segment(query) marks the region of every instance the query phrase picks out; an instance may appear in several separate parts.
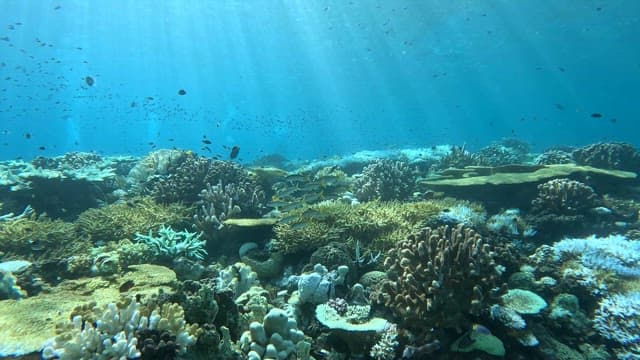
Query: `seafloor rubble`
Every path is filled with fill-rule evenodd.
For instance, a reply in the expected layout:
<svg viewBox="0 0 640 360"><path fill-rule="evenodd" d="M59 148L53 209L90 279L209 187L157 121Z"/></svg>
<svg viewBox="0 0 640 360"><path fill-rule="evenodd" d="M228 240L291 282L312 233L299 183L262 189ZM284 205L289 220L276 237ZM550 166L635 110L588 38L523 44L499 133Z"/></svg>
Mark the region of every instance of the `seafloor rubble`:
<svg viewBox="0 0 640 360"><path fill-rule="evenodd" d="M88 153L70 153L60 157L0 162L0 357L59 359L490 359L640 359L640 233L640 154L631 144L600 143L574 149L559 148L532 155L527 144L508 138L473 153L463 147L448 146L380 152L364 152L334 160L294 163L277 156L279 168L260 158L254 166L212 159L182 150L157 150L144 157L106 157Z"/></svg>

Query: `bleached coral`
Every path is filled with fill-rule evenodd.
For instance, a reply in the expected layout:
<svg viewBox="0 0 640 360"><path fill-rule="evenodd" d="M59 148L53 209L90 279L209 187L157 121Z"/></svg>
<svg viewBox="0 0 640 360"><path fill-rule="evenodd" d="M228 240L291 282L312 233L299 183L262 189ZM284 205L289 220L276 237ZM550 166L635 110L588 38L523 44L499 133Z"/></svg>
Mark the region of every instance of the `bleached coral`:
<svg viewBox="0 0 640 360"><path fill-rule="evenodd" d="M601 299L600 306L595 312L593 322L594 329L602 336L619 344L621 348L617 353L619 359L628 359L640 357L640 352L637 351L637 345L640 341L640 292L633 292L626 294L617 294ZM632 357L625 357L629 354L635 355Z"/></svg>
<svg viewBox="0 0 640 360"><path fill-rule="evenodd" d="M195 343L196 339L191 333L195 330L185 324L183 309L177 304L165 304L161 308L153 310L148 317L141 314L140 303L131 300L128 305L119 307L115 304L111 303L102 308L95 308L93 312L98 313L99 317L95 323L84 320L80 315L74 317L71 325L67 325L67 331L53 339L43 350L43 359L125 359L141 357L141 352L137 349L138 341L136 331L148 329L149 330L169 331L174 336L180 352L184 353L187 347Z"/></svg>
<svg viewBox="0 0 640 360"><path fill-rule="evenodd" d="M391 324L383 331L379 341L371 348L370 352L370 356L376 360L390 360L395 358L396 349L400 343L396 339L398 335L397 327L395 324Z"/></svg>
<svg viewBox="0 0 640 360"><path fill-rule="evenodd" d="M304 333L297 328L297 324L295 320L288 317L285 311L281 309L274 308L265 316L262 323L256 322L251 323L250 330L244 332L239 341L240 349L246 354L246 358L251 360L270 359L284 360L295 354L302 358L306 356L303 354L297 354L298 349L308 349L308 346L302 346L304 342Z"/></svg>
<svg viewBox="0 0 640 360"><path fill-rule="evenodd" d="M613 272L619 276L628 277L640 277L640 242L630 240L621 235L611 235L607 237L599 238L593 235L586 238L568 238L555 243L553 247L556 257L560 259L570 256L578 257L581 263L587 268Z"/></svg>
<svg viewBox="0 0 640 360"><path fill-rule="evenodd" d="M474 226L484 222L486 218L486 214L484 212L480 212L466 205L462 204L458 204L440 213L439 218L443 222L456 225L460 224L468 226Z"/></svg>

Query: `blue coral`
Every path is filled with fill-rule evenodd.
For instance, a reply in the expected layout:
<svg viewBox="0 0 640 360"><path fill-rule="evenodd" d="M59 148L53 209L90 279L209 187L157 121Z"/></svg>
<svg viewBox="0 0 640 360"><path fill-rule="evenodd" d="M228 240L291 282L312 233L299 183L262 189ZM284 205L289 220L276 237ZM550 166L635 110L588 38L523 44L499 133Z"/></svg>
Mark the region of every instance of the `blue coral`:
<svg viewBox="0 0 640 360"><path fill-rule="evenodd" d="M593 322L594 329L602 336L623 346L615 351L619 358L629 358L620 354L633 354L635 359L640 356L640 352L637 352L637 346L640 342L640 293L638 291L625 294L616 294L605 298L601 300L599 309L596 310Z"/></svg>
<svg viewBox="0 0 640 360"><path fill-rule="evenodd" d="M554 244L553 248L556 256L563 257L567 255L571 255L579 257L580 262L587 268L612 272L623 277L640 277L640 241L632 241L621 235L611 235L604 238L599 238L595 236L591 236L587 238L568 238Z"/></svg>

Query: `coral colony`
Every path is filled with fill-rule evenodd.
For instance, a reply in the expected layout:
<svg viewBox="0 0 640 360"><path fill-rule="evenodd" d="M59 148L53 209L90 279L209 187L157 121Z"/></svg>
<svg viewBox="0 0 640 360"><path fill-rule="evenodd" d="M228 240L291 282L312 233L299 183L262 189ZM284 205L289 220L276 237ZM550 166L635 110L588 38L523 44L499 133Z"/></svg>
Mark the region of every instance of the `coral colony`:
<svg viewBox="0 0 640 360"><path fill-rule="evenodd" d="M154 151L143 157L108 157L78 152L58 157L0 161L0 356L32 356L48 359L376 359L639 359L640 351L640 293L636 290L640 272L640 203L637 199L640 154L631 144L599 143L575 149L558 148L534 155L526 143L508 139L473 152L462 146L357 153L340 158L299 163L275 155L247 165L205 157L178 149Z"/></svg>

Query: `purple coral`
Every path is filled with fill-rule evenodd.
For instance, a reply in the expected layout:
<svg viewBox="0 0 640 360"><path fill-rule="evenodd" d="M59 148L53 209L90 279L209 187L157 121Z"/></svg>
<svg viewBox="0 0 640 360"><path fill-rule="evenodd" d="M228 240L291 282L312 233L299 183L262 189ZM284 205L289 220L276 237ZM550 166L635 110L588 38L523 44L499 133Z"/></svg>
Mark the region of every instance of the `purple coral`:
<svg viewBox="0 0 640 360"><path fill-rule="evenodd" d="M329 299L327 303L327 305L334 309L340 315L345 315L348 309L348 304L346 300L342 298L335 298L333 299Z"/></svg>

